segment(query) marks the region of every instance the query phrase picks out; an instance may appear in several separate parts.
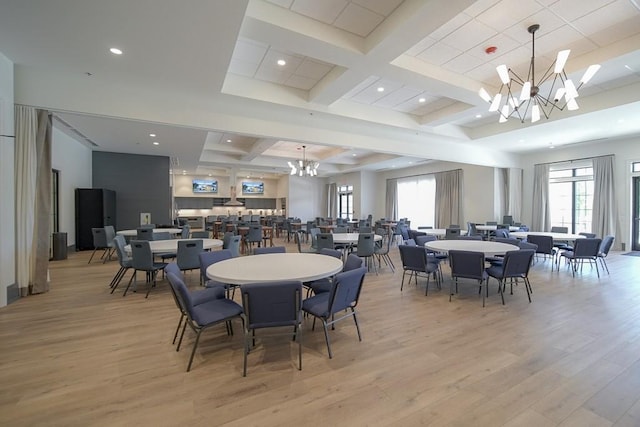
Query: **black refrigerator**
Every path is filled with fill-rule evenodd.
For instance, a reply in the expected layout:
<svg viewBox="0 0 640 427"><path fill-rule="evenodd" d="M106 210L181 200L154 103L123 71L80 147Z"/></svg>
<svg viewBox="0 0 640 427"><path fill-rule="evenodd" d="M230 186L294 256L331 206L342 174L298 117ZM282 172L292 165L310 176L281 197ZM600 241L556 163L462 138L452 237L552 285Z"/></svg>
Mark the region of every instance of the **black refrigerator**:
<svg viewBox="0 0 640 427"><path fill-rule="evenodd" d="M116 228L116 194L114 190L100 189L82 189L80 188L75 190L75 213L76 235L76 250L89 250L94 248L93 243L92 228L101 227L108 225L112 225Z"/></svg>

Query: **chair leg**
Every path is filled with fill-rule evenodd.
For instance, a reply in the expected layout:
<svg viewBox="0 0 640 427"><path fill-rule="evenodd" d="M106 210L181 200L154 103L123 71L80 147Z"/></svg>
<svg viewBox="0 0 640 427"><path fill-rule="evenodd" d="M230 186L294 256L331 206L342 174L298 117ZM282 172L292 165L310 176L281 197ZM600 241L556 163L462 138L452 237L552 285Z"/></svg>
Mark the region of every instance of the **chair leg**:
<svg viewBox="0 0 640 427"><path fill-rule="evenodd" d="M127 285L123 294L123 297L126 296L127 292L128 291L131 284L136 278L137 270L134 270L134 271Z"/></svg>
<svg viewBox="0 0 640 427"><path fill-rule="evenodd" d="M94 248L93 252L92 253L88 262L88 264L90 264L95 253L97 249L98 248Z"/></svg>
<svg viewBox="0 0 640 427"><path fill-rule="evenodd" d="M401 284L401 292L403 289L404 280L406 272L407 271L403 271L402 279Z"/></svg>
<svg viewBox="0 0 640 427"><path fill-rule="evenodd" d="M124 268L118 279L114 284L112 287L111 292L112 295L117 288L119 284L122 280L126 274L126 273L129 269L129 267L125 267L127 268Z"/></svg>
<svg viewBox="0 0 640 427"><path fill-rule="evenodd" d="M526 292L528 297L529 303L531 303L531 299L530 284L528 280L529 279L525 277L524 279Z"/></svg>
<svg viewBox="0 0 640 427"><path fill-rule="evenodd" d="M109 286L111 287L109 288L113 288L115 283L116 283L121 276L125 267L123 267L121 266L116 274L112 279Z"/></svg>
<svg viewBox="0 0 640 427"><path fill-rule="evenodd" d="M353 319L354 317L354 322L356 327L359 340L360 341L362 341L361 334L359 327L358 320L357 322L356 312L354 308L352 307L350 307L352 311Z"/></svg>
<svg viewBox="0 0 640 427"><path fill-rule="evenodd" d="M296 325L295 339L298 341L299 370L302 370L302 329L300 325Z"/></svg>
<svg viewBox="0 0 640 427"><path fill-rule="evenodd" d="M327 323L325 319L322 319L323 321L324 332L327 346L329 358L331 359L332 357L332 352L330 346L330 342L328 332L328 327Z"/></svg>
<svg viewBox="0 0 640 427"><path fill-rule="evenodd" d="M200 336L202 331L202 329L198 329L198 330L195 342L194 343L193 350L192 350L189 362L187 369L187 372L189 372L191 368L193 359L195 354L196 349L198 345Z"/></svg>
<svg viewBox="0 0 640 427"><path fill-rule="evenodd" d="M185 321L183 324L182 332L181 333L176 350L178 352L180 349L181 345L184 335L187 326L188 320L185 319Z"/></svg>
<svg viewBox="0 0 640 427"><path fill-rule="evenodd" d="M610 274L609 271L606 261L604 257L599 257L601 264L606 270L607 274Z"/></svg>
<svg viewBox="0 0 640 427"><path fill-rule="evenodd" d="M499 282L499 286L502 302L503 305L505 305L504 296L504 288L503 290L504 284L504 280L500 280Z"/></svg>
<svg viewBox="0 0 640 427"><path fill-rule="evenodd" d="M174 335L173 339L172 344L175 344L181 326L184 318L184 316L182 313L180 316L179 322Z"/></svg>

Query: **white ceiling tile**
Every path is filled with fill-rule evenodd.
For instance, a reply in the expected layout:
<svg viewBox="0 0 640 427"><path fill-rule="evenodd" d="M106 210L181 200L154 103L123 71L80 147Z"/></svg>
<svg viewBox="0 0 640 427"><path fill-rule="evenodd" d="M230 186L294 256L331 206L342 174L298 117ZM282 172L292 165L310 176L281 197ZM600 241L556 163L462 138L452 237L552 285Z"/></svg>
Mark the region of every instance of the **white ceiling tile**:
<svg viewBox="0 0 640 427"><path fill-rule="evenodd" d="M307 90L311 89L317 83L317 79L313 79L306 77L295 75L291 75L284 83L285 85L300 89Z"/></svg>
<svg viewBox="0 0 640 427"><path fill-rule="evenodd" d="M476 17L477 20L489 26L497 31L501 32L541 10L542 6L536 2L529 0L525 1L521 0L503 0Z"/></svg>
<svg viewBox="0 0 640 427"><path fill-rule="evenodd" d="M441 65L461 54L462 52L461 50L457 49L440 42L439 42L426 49L419 55L416 57L426 62L437 65Z"/></svg>
<svg viewBox="0 0 640 427"><path fill-rule="evenodd" d="M568 22L571 22L578 18L587 14L611 2L613 0L591 0L587 1L581 0L564 0L553 4L550 8L554 13Z"/></svg>
<svg viewBox="0 0 640 427"><path fill-rule="evenodd" d="M460 50L465 51L479 44L478 43L494 37L497 33L495 30L480 22L475 20L471 20L441 40L443 42Z"/></svg>
<svg viewBox="0 0 640 427"><path fill-rule="evenodd" d="M449 21L431 33L430 37L436 40L440 40L448 35L469 21L471 17L463 13L457 15Z"/></svg>
<svg viewBox="0 0 640 427"><path fill-rule="evenodd" d="M283 84L287 79L290 75L290 73L283 72L272 68L262 66L256 71L255 78L266 81L274 83Z"/></svg>
<svg viewBox="0 0 640 427"><path fill-rule="evenodd" d="M258 68L259 64L253 62L240 60L238 59L232 58L229 67L228 72L248 77L254 77L255 74Z"/></svg>
<svg viewBox="0 0 640 427"><path fill-rule="evenodd" d="M324 77L333 67L332 65L322 62L310 59L306 57L294 72L295 75L309 78L313 79L318 80Z"/></svg>
<svg viewBox="0 0 640 427"><path fill-rule="evenodd" d="M613 43L636 34L640 31L639 18L636 16L632 16L625 20L617 23L617 24L604 30L592 34L588 37L594 42L601 47L607 46Z"/></svg>
<svg viewBox="0 0 640 427"><path fill-rule="evenodd" d="M450 71L455 72L459 74L463 74L477 67L486 62L486 60L463 53L442 65L442 67Z"/></svg>
<svg viewBox="0 0 640 427"><path fill-rule="evenodd" d="M476 17L477 16L491 7L501 0L477 0L470 6L464 10L464 13L472 17Z"/></svg>
<svg viewBox="0 0 640 427"><path fill-rule="evenodd" d="M233 54L233 58L240 60L253 62L257 63L261 62L269 47L268 45L250 40L246 39L238 39Z"/></svg>
<svg viewBox="0 0 640 427"><path fill-rule="evenodd" d="M537 0L540 4L546 7L548 7L555 3L562 0Z"/></svg>
<svg viewBox="0 0 640 427"><path fill-rule="evenodd" d="M629 17L636 16L636 25L640 28L640 12L636 9L627 1L616 1L592 12L574 21L572 25L582 33L588 35L610 28L614 28L620 22L624 21Z"/></svg>
<svg viewBox="0 0 640 427"><path fill-rule="evenodd" d="M354 3L364 7L382 16L387 17L404 1L402 0L352 0Z"/></svg>
<svg viewBox="0 0 640 427"><path fill-rule="evenodd" d="M433 45L436 41L436 40L430 37L426 37L406 51L405 54L411 56L417 56L421 53L427 48Z"/></svg>
<svg viewBox="0 0 640 427"><path fill-rule="evenodd" d="M386 95L391 92L398 89L401 85L400 83L387 81L388 80L379 79L379 80L353 96L352 99L355 101L368 104L372 104ZM384 87L384 92L380 92L376 89L379 87Z"/></svg>
<svg viewBox="0 0 640 427"><path fill-rule="evenodd" d="M290 10L328 24L333 24L336 19L348 3L346 0L324 0L320 1L316 0L295 0Z"/></svg>
<svg viewBox="0 0 640 427"><path fill-rule="evenodd" d="M485 82L488 84L495 85L498 78L496 70L496 66L492 63L485 63L465 73L468 77L481 82Z"/></svg>
<svg viewBox="0 0 640 427"><path fill-rule="evenodd" d="M349 32L353 33L362 37L366 37L384 20L383 16L373 12L356 4L350 3L336 19L334 25L337 27Z"/></svg>
<svg viewBox="0 0 640 427"><path fill-rule="evenodd" d="M302 62L304 58L302 56L280 51L274 48L270 48L264 57L261 67L267 67L272 68L286 72L290 74L294 72L299 66ZM281 59L283 59L286 61L286 65L280 67L276 62Z"/></svg>
<svg viewBox="0 0 640 427"><path fill-rule="evenodd" d="M436 111L454 104L458 101L447 98L443 98L439 98L430 103L428 103L422 107L414 110L414 114L423 115Z"/></svg>
<svg viewBox="0 0 640 427"><path fill-rule="evenodd" d="M369 76L364 80L360 83L354 87L343 96L344 99L349 99L351 98L358 93L364 90L379 80L379 76Z"/></svg>
<svg viewBox="0 0 640 427"><path fill-rule="evenodd" d="M545 55L549 55L555 57L558 51L565 49L572 49L577 49L579 45L583 45L582 50L584 50L584 43L591 44L592 48L597 48L594 44L585 39L581 33L569 25L565 25L557 29L540 37L536 37L536 54Z"/></svg>
<svg viewBox="0 0 640 427"><path fill-rule="evenodd" d="M429 103L436 101L438 98L427 94L423 92L416 96L400 104L396 105L393 109L397 111L405 112L415 114L414 111ZM418 100L424 98L426 102L420 103Z"/></svg>
<svg viewBox="0 0 640 427"><path fill-rule="evenodd" d="M422 90L415 88L404 86L388 93L383 97L377 101L376 101L374 105L382 107L394 108L395 106L405 102L408 100L413 98L422 92Z"/></svg>
<svg viewBox="0 0 640 427"><path fill-rule="evenodd" d="M267 2L283 7L288 9L292 5L293 1L294 0L266 0Z"/></svg>
<svg viewBox="0 0 640 427"><path fill-rule="evenodd" d="M521 46L519 42L503 34L497 34L497 35L475 46L467 51L466 53L477 58L487 61L491 60L495 57L505 54ZM490 46L493 46L497 48L496 52L492 54L486 54L485 49Z"/></svg>

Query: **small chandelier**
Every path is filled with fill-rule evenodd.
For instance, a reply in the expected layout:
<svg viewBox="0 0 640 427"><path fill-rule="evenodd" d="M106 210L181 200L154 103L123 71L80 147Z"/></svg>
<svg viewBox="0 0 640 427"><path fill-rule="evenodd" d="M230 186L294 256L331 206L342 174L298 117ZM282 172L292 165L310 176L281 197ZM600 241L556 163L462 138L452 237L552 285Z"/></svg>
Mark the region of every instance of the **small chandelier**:
<svg viewBox="0 0 640 427"><path fill-rule="evenodd" d="M509 118L516 117L523 123L530 111L531 123L539 121L542 113L547 120L554 109L562 111L566 108L571 111L579 109L576 99L579 95L578 90L591 79L600 68L598 64L589 66L580 81L578 87L570 78L568 80L564 67L570 53L569 49L558 52L557 57L543 75L536 82L535 67L535 32L541 27L537 23L528 27L528 31L532 36L532 54L527 77L523 79L505 65L499 65L496 69L502 84L498 93L493 97L482 87L478 93L481 98L490 104L489 111L493 112L498 111L500 115L499 122L504 124ZM545 87L545 94L541 93L541 85L548 83L548 92Z"/></svg>
<svg viewBox="0 0 640 427"><path fill-rule="evenodd" d="M317 176L317 168L319 167L319 163L311 160L306 160L306 146L302 145L303 153L303 158L293 163L289 161L287 165L291 168L290 175L308 176Z"/></svg>

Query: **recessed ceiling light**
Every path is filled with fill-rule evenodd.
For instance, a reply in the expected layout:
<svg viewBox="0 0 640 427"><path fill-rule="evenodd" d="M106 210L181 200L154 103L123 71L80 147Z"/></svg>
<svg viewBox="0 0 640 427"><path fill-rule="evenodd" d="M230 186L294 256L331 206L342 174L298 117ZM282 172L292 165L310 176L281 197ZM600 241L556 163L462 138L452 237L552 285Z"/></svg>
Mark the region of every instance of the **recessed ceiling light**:
<svg viewBox="0 0 640 427"><path fill-rule="evenodd" d="M522 143L526 140L523 139L519 139L519 142Z"/></svg>
<svg viewBox="0 0 640 427"><path fill-rule="evenodd" d="M117 48L110 48L110 52L115 55L120 55L124 52L123 51Z"/></svg>
<svg viewBox="0 0 640 427"><path fill-rule="evenodd" d="M378 87L377 90L379 92L383 92L385 90L384 87Z"/></svg>
<svg viewBox="0 0 640 427"><path fill-rule="evenodd" d="M153 145L157 145L155 146L159 145L159 142L155 141L154 140Z"/></svg>
<svg viewBox="0 0 640 427"><path fill-rule="evenodd" d="M413 164L413 161L409 161L408 164Z"/></svg>
<svg viewBox="0 0 640 427"><path fill-rule="evenodd" d="M624 67L631 71L633 71L633 69L628 65L624 65Z"/></svg>
<svg viewBox="0 0 640 427"><path fill-rule="evenodd" d="M183 170L182 173L184 176L186 174L186 170Z"/></svg>
<svg viewBox="0 0 640 427"><path fill-rule="evenodd" d="M156 134L154 133L150 133L149 136L153 138L154 137L156 137Z"/></svg>
<svg viewBox="0 0 640 427"><path fill-rule="evenodd" d="M475 117L477 118L481 118L482 116L482 114L476 114Z"/></svg>
<svg viewBox="0 0 640 427"><path fill-rule="evenodd" d="M616 120L618 121L616 122L621 123L625 122L625 120L621 118L621 119Z"/></svg>
<svg viewBox="0 0 640 427"><path fill-rule="evenodd" d="M354 157L358 155L355 153L353 153L352 156L354 156Z"/></svg>
<svg viewBox="0 0 640 427"><path fill-rule="evenodd" d="M227 143L231 143L233 141L231 139L227 139L226 141Z"/></svg>
<svg viewBox="0 0 640 427"><path fill-rule="evenodd" d="M209 177L213 176L211 175L213 174L208 174Z"/></svg>
<svg viewBox="0 0 640 427"><path fill-rule="evenodd" d="M277 59L277 63L279 66L283 66L286 65L286 61L283 59L279 59L278 61Z"/></svg>
<svg viewBox="0 0 640 427"><path fill-rule="evenodd" d="M426 102L426 98L419 98L418 102L421 103L422 103Z"/></svg>

